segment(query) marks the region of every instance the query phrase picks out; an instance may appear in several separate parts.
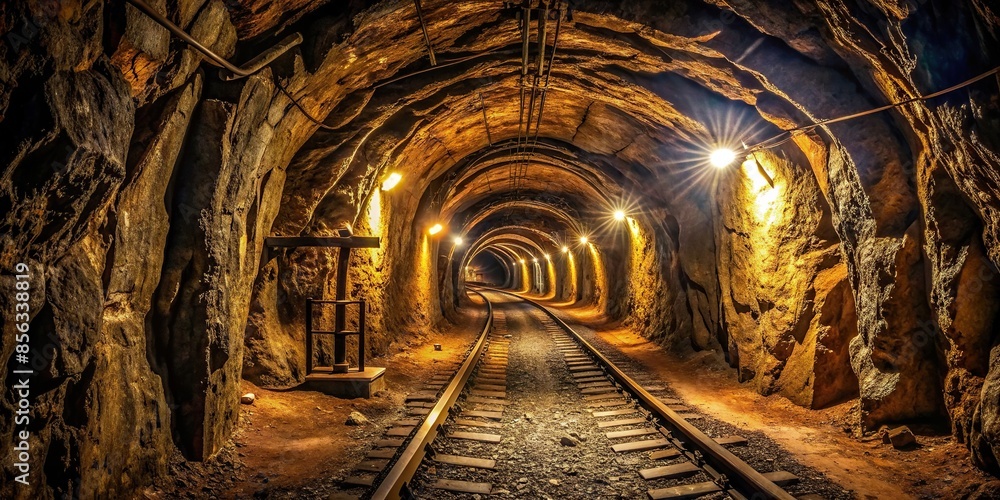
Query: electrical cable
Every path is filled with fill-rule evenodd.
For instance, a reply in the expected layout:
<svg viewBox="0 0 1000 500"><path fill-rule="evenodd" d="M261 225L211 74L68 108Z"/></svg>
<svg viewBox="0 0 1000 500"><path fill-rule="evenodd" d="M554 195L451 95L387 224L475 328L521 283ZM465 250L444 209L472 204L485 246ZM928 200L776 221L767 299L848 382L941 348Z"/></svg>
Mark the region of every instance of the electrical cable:
<svg viewBox="0 0 1000 500"><path fill-rule="evenodd" d="M926 101L955 91L969 86L993 75L1000 81L1000 65L988 71L957 84L930 94L919 96L883 106L860 112L824 120L782 131L774 136L748 147L744 147L746 153L774 147L785 143L792 139L796 133L806 132L822 126L850 120L870 115L916 102ZM780 139L785 135L789 136L778 142L771 144L771 142Z"/></svg>

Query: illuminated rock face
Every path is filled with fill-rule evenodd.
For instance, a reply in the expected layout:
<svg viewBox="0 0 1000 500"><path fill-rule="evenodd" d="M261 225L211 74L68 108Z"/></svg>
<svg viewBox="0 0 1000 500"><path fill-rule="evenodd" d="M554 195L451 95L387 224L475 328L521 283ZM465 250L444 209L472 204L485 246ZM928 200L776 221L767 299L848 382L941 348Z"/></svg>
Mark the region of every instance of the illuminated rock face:
<svg viewBox="0 0 1000 500"><path fill-rule="evenodd" d="M350 294L369 300L369 347L375 352L452 314L462 298L464 264L482 265L486 276L514 288L590 304L682 354L704 349L725 357L748 387L816 408L859 396L860 425L868 431L889 422L929 419L949 425L981 467L1000 472L1000 352L997 321L1000 248L1000 119L995 76L946 97L814 130L720 171L702 161L719 141L752 143L785 129L942 89L998 65L998 11L988 2L768 2L757 0L662 2L575 2L572 22L563 15L548 90L531 98L538 43L532 42L522 116L520 27L513 11L499 11L499 2L423 0L428 32L440 62L492 51L480 57L429 71L421 27L410 1L354 2L163 0L150 2L221 55L246 62L270 42L270 33L303 32L306 42L253 77L226 83L199 56L133 8L105 2L14 2L0 13L3 30L0 207L0 267L5 276L19 260L32 265L34 351L59 350L52 362L40 359L36 410L47 431L37 436L34 470L47 474L38 495L115 496L160 475L175 447L192 460L213 455L235 427L241 376L266 385L293 385L304 377L304 299L333 296L334 252L310 249L265 253L262 240L268 235L329 234L349 222L357 233L383 236L382 249L355 252ZM3 316L2 368L11 362L13 325ZM373 195L390 170L404 176L397 188ZM320 129L278 89L279 84L327 126ZM559 16L546 22L550 55ZM2 419L0 437L9 440L14 429ZM626 209L626 222L609 217L614 208ZM465 244L454 249L449 236L462 233ZM11 310L9 294L0 294L0 310ZM447 228L437 237L426 232L436 222ZM531 131L522 128L533 101Z"/></svg>

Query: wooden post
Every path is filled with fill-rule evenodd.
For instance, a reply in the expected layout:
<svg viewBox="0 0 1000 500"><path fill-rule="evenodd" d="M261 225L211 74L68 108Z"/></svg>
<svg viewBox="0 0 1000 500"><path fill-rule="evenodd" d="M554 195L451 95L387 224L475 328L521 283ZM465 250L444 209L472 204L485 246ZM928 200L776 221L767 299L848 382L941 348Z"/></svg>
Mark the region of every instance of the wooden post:
<svg viewBox="0 0 1000 500"><path fill-rule="evenodd" d="M313 318L312 309L312 298L307 298L306 303L305 315L306 315L305 321L306 337L306 375L310 374L312 370L313 342L312 335L312 322Z"/></svg>
<svg viewBox="0 0 1000 500"><path fill-rule="evenodd" d="M349 365L346 360L346 340L345 336L338 334L346 329L346 305L338 303L335 308L335 327L334 331L337 332L334 336L334 356L333 373L347 373L349 369ZM346 300L348 270L350 255L350 247L343 247L338 250L338 261L336 279L336 294L335 299L338 301Z"/></svg>

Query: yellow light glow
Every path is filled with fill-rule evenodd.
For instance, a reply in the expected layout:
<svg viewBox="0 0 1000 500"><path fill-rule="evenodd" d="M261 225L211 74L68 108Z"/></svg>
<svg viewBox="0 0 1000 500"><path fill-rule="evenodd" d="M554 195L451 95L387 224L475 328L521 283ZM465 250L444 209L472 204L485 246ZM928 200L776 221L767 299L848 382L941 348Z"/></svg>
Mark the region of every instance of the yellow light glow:
<svg viewBox="0 0 1000 500"><path fill-rule="evenodd" d="M463 238L459 236L456 236L453 240L454 244L457 246L461 246L463 243Z"/></svg>
<svg viewBox="0 0 1000 500"><path fill-rule="evenodd" d="M547 253L546 253L543 255L546 260L549 260L550 259L550 255Z"/></svg>
<svg viewBox="0 0 1000 500"><path fill-rule="evenodd" d="M439 233L443 230L443 226L442 225L438 223L429 228L428 233L431 235L435 235Z"/></svg>
<svg viewBox="0 0 1000 500"><path fill-rule="evenodd" d="M732 164L736 158L736 153L730 149L726 148L720 148L713 151L710 155L709 160L711 164L717 168L724 168Z"/></svg>
<svg viewBox="0 0 1000 500"><path fill-rule="evenodd" d="M522 258L521 260L520 258L520 263L523 264L527 263L526 262L526 260Z"/></svg>
<svg viewBox="0 0 1000 500"><path fill-rule="evenodd" d="M586 245L589 241L588 237L586 236L581 236L579 240L581 244L582 244Z"/></svg>
<svg viewBox="0 0 1000 500"><path fill-rule="evenodd" d="M626 216L625 212L621 210L616 210L614 213L614 217L616 221L621 221L625 220Z"/></svg>
<svg viewBox="0 0 1000 500"><path fill-rule="evenodd" d="M536 258L534 258L532 259L533 263L538 263L538 259Z"/></svg>
<svg viewBox="0 0 1000 500"><path fill-rule="evenodd" d="M393 172L383 181L382 186L382 191L388 191L392 189L397 186L400 182L402 178L401 174Z"/></svg>
<svg viewBox="0 0 1000 500"><path fill-rule="evenodd" d="M562 248L562 252L564 253L568 253L569 251L569 247L564 245Z"/></svg>

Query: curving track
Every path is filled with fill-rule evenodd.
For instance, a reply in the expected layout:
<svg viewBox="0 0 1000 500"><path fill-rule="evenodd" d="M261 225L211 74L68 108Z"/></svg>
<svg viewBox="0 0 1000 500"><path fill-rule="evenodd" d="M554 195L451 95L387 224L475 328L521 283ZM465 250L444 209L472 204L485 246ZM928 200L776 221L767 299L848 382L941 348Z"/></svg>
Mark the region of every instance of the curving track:
<svg viewBox="0 0 1000 500"><path fill-rule="evenodd" d="M489 319L465 361L451 375L437 375L440 389L436 401L427 403L423 420L408 431L408 440L395 451L385 451L395 460L384 468L365 498L464 498L473 495L496 495L519 498L691 498L705 495L734 498L795 498L781 487L797 483L795 475L782 471L756 471L727 448L748 444L738 436L711 438L690 422L700 419L677 401L653 395L544 306L501 290L472 290L486 301Z"/></svg>

